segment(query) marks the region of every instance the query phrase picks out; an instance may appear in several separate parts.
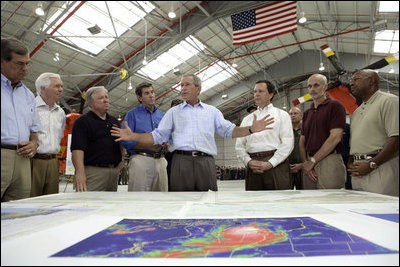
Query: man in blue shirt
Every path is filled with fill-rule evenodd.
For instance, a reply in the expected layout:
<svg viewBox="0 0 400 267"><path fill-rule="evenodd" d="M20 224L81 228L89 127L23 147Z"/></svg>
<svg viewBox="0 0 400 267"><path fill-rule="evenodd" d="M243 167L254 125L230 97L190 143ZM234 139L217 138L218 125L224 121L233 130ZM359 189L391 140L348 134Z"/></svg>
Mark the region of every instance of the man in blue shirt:
<svg viewBox="0 0 400 267"><path fill-rule="evenodd" d="M128 191L168 191L167 174L166 170L167 164L164 154L168 149L169 143L167 142L162 145L157 145L141 143L134 141L120 141L121 146L125 148L130 157L129 168L129 178ZM153 131L159 124L165 114L155 106L155 93L151 83L143 82L136 87L135 93L140 105L130 110L126 115L125 120L132 131L140 133L148 133Z"/></svg>
<svg viewBox="0 0 400 267"><path fill-rule="evenodd" d="M36 110L35 96L21 81L26 79L28 72L28 65L30 60L28 50L24 44L17 40L13 39L2 39L1 42L1 202L20 199L30 197L31 185L31 168L30 159L36 154L38 146L38 138L37 133L42 130L40 119Z"/></svg>
<svg viewBox="0 0 400 267"><path fill-rule="evenodd" d="M156 144L162 144L172 138L171 151L174 151L171 169L171 191L205 191L212 190L217 191L216 171L214 158L217 154L217 150L214 137L215 132L225 138L233 138L246 136L256 132L273 128L265 128L273 122L273 118L268 119L269 115L257 120L255 114L252 126L238 127L234 124L224 119L223 115L220 110L199 100L201 88L201 81L199 77L195 75L183 75L181 82L181 95L184 102L169 109L161 121L157 129L149 133L138 133L132 132L129 128L123 129L113 127L110 135L120 137L115 141L126 140L135 140L143 143Z"/></svg>

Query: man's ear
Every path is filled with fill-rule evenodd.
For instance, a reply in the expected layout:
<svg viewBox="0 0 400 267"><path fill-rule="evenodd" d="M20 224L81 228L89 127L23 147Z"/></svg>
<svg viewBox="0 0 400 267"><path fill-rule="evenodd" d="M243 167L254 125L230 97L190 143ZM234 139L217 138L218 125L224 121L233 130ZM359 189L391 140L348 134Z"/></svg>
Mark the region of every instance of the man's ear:
<svg viewBox="0 0 400 267"><path fill-rule="evenodd" d="M198 86L198 95L200 95L201 91L201 86Z"/></svg>

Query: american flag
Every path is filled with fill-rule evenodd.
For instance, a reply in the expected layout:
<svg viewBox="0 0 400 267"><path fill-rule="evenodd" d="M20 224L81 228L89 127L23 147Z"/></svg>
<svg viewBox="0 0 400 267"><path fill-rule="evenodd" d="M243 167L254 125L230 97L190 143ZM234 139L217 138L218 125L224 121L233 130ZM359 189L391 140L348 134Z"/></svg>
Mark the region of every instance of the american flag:
<svg viewBox="0 0 400 267"><path fill-rule="evenodd" d="M233 31L233 45L239 45L257 41L273 37L279 35L295 31L297 30L297 1L276 1L276 2L254 9L235 14L231 16Z"/></svg>

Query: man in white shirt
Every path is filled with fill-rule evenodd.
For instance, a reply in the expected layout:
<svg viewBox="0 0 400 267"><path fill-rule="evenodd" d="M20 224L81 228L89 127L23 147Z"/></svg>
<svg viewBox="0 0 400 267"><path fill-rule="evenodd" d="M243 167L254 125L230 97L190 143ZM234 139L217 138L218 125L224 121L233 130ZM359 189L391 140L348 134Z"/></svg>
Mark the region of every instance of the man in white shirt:
<svg viewBox="0 0 400 267"><path fill-rule="evenodd" d="M35 83L37 92L36 103L36 109L39 115L43 129L38 135L39 147L35 155L32 160L32 166L31 197L57 193L59 192L59 164L56 156L60 149L60 142L63 136L65 126L66 116L64 110L55 102L61 99L63 90L63 82L58 74L50 73L42 73L37 79Z"/></svg>
<svg viewBox="0 0 400 267"><path fill-rule="evenodd" d="M271 102L275 92L274 86L271 82L264 80L256 82L254 89L254 99L258 109L244 118L240 126L243 127L251 125L254 113L258 117L262 117L269 115L274 118L273 129L269 131L263 131L244 137L236 139L236 150L238 159L243 162L247 169L247 174L245 182L245 186L246 190L280 190L291 189L290 182L290 169L288 157L293 149L294 139L291 120L289 114L285 111L274 107Z"/></svg>

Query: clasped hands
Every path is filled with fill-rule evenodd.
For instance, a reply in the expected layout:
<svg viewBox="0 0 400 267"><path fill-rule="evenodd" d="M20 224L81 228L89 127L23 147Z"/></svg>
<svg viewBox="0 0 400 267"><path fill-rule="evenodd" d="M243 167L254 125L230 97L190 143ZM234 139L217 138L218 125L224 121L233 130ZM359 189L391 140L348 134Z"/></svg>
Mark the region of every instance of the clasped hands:
<svg viewBox="0 0 400 267"><path fill-rule="evenodd" d="M263 161L255 160L250 160L248 163L248 167L255 173L262 173L265 171L269 170L273 168L272 164L268 161L267 162Z"/></svg>
<svg viewBox="0 0 400 267"><path fill-rule="evenodd" d="M306 162L302 163L302 168L303 172L307 175L309 179L315 183L318 181L318 176L314 168L315 165L316 164L310 161L304 161Z"/></svg>
<svg viewBox="0 0 400 267"><path fill-rule="evenodd" d="M369 162L350 162L352 163L348 163L348 169L347 169L351 174L351 176L364 176L370 173L372 170L369 166Z"/></svg>
<svg viewBox="0 0 400 267"><path fill-rule="evenodd" d="M35 141L29 141L27 142L22 142L18 144L18 148L19 147L16 152L20 155L27 158L32 158L37 152L38 145L37 144Z"/></svg>

